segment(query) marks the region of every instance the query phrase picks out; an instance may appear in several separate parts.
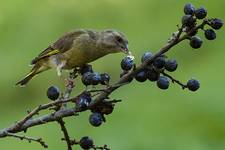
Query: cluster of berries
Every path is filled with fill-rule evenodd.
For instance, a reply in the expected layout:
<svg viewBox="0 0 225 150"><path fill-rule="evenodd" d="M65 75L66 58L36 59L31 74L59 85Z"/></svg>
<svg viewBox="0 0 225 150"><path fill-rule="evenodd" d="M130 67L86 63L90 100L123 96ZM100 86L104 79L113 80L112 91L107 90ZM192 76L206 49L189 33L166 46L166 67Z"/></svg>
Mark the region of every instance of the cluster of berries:
<svg viewBox="0 0 225 150"><path fill-rule="evenodd" d="M152 82L156 82L157 87L164 90L169 89L170 81L176 83L182 86L183 89L187 88L191 91L196 91L199 89L200 85L199 81L194 79L189 79L185 85L165 72L173 72L177 70L178 64L175 59L170 59L164 54L157 57L153 59L153 53L150 51L146 51L143 55L141 59L141 63L147 63L147 66L143 69L139 71L136 70L134 77L131 77L129 81L131 82L134 78L139 82L144 82L148 80ZM184 6L184 12L185 14L182 18L182 33L185 32L187 36L190 41L190 46L195 49L200 48L203 42L200 37L196 36L198 29L202 29L207 40L215 40L216 36L215 30L219 30L223 26L223 22L219 19L216 18L212 19L206 19L207 14L207 10L203 7L197 9L191 4L189 3ZM93 100L93 96L90 91L85 91L79 95L75 101L76 107L80 110L88 110L92 111L89 117L89 122L92 126L97 127L106 121L105 116L111 114L114 109L115 101L111 101L107 99L103 100L93 107L90 105ZM109 85L110 78L109 74L105 73L100 74L96 72L94 72L91 65L87 65L78 69L82 77L81 78L82 83L86 86L99 84L104 85ZM135 65L134 60L131 56L127 56L121 60L121 67L123 71L120 75L122 77L132 70L136 69ZM78 143L83 149L87 150L92 148L96 150L93 140L87 136L82 137ZM60 95L59 89L55 86L50 86L47 91L47 97L52 100L57 100ZM197 20L201 20L204 19L202 24L199 26L197 26ZM207 25L212 28L205 29L203 28Z"/></svg>
<svg viewBox="0 0 225 150"><path fill-rule="evenodd" d="M91 65L87 65L83 67L82 67L80 71L81 76L82 74L82 79L81 79L83 84L87 86L90 85L96 85L100 84L104 85L108 85L110 80L110 76L106 73L100 74L96 72L93 72L92 66Z"/></svg>
<svg viewBox="0 0 225 150"><path fill-rule="evenodd" d="M166 59L168 58L164 55L161 55L153 60L151 64L150 62L147 67L143 69L136 73L135 78L138 82L144 82L147 80L154 82L156 82L156 84L159 88L164 90L169 88L169 83L170 85L169 78L165 76L164 72L166 71L171 72L175 71L177 69L178 65L177 61L174 59ZM120 75L122 76L134 67L134 60L129 57L125 57L121 62L121 68L123 69L123 73ZM192 79L188 81L187 84L183 86L183 88L187 88L191 91L195 91L199 89L200 85L201 84L197 81L199 80ZM152 52L148 51L144 53L141 59L141 61L142 63L152 58L153 54Z"/></svg>
<svg viewBox="0 0 225 150"><path fill-rule="evenodd" d="M192 30L196 27L197 23L197 19L198 20L204 19L204 23L202 27L201 28L204 32L205 38L209 40L213 40L216 39L216 34L214 30L219 30L223 25L223 24L222 20L216 18L210 19L206 19L207 14L207 10L203 7L201 7L197 9L190 3L189 3L184 6L184 11L185 15L182 18L182 24L184 28L185 26L186 31L190 37L190 46L195 49L197 49L201 47L203 42L201 38L197 36L196 35L198 31L199 30ZM204 29L205 25L209 25L211 28Z"/></svg>
<svg viewBox="0 0 225 150"><path fill-rule="evenodd" d="M92 126L97 127L101 125L102 123L106 121L104 115L108 115L112 113L114 109L114 101L104 100L99 103L99 104L94 107L89 108L91 111L92 112L90 116L89 117L89 122ZM79 95L75 102L78 109L84 110L88 109L88 107L90 104L92 100L92 96L90 92L89 92L86 91ZM59 88L55 86L52 86L48 88L47 93L47 97L51 100L57 100L59 97L60 93Z"/></svg>

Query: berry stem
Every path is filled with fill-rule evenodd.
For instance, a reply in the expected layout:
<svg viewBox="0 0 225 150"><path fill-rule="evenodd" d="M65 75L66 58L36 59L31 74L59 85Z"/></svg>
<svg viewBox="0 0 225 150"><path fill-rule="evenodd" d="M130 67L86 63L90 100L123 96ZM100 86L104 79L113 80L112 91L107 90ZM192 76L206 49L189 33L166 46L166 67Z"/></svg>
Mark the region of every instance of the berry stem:
<svg viewBox="0 0 225 150"><path fill-rule="evenodd" d="M172 79L170 80L174 83L176 83L182 87L182 89L188 88L187 87L187 86L183 84L183 83L178 80L177 80L168 74L163 71L162 73L161 71L162 74L170 79Z"/></svg>

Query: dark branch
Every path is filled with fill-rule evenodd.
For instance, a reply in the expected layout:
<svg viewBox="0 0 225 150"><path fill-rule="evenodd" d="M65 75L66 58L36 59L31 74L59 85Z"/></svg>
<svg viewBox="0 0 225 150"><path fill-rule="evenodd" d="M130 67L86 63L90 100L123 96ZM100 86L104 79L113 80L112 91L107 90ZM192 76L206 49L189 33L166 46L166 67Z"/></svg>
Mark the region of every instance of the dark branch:
<svg viewBox="0 0 225 150"><path fill-rule="evenodd" d="M67 130L65 126L65 121L64 123L63 119L58 119L57 123L58 122L60 124L62 132L63 132L64 136L63 140L64 138L65 140L66 141L68 150L72 150L72 148L69 135Z"/></svg>
<svg viewBox="0 0 225 150"><path fill-rule="evenodd" d="M31 141L37 142L43 146L44 148L48 148L48 145L40 138L36 138L30 137L23 135L24 136L18 135L14 133L5 132L5 133L7 136L17 138L21 140L27 140L29 142L33 142Z"/></svg>

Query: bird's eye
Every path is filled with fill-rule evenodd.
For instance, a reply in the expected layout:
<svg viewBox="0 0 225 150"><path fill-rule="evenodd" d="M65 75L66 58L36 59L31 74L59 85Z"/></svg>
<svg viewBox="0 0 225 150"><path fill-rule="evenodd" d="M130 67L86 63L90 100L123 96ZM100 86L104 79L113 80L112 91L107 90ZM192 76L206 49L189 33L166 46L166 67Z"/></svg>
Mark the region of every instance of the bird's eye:
<svg viewBox="0 0 225 150"><path fill-rule="evenodd" d="M118 43L122 43L123 41L123 39L121 37L117 36L116 35L116 40Z"/></svg>

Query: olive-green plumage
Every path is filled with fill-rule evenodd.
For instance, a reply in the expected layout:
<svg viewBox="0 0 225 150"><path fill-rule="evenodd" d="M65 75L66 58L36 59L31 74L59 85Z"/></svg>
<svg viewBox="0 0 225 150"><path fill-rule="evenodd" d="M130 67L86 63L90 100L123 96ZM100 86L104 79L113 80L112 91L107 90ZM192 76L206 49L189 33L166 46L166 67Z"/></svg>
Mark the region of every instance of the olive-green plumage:
<svg viewBox="0 0 225 150"><path fill-rule="evenodd" d="M76 67L82 67L82 66L108 54L121 52L128 53L128 41L124 34L116 30L112 29L99 31L91 30L80 29L67 33L61 37L55 42L43 51L35 58L32 60L31 64L33 67L28 75L27 75L15 85L26 85L30 79L35 76L35 75L52 68L56 68L58 75L60 75L62 69L66 69L70 70Z"/></svg>

